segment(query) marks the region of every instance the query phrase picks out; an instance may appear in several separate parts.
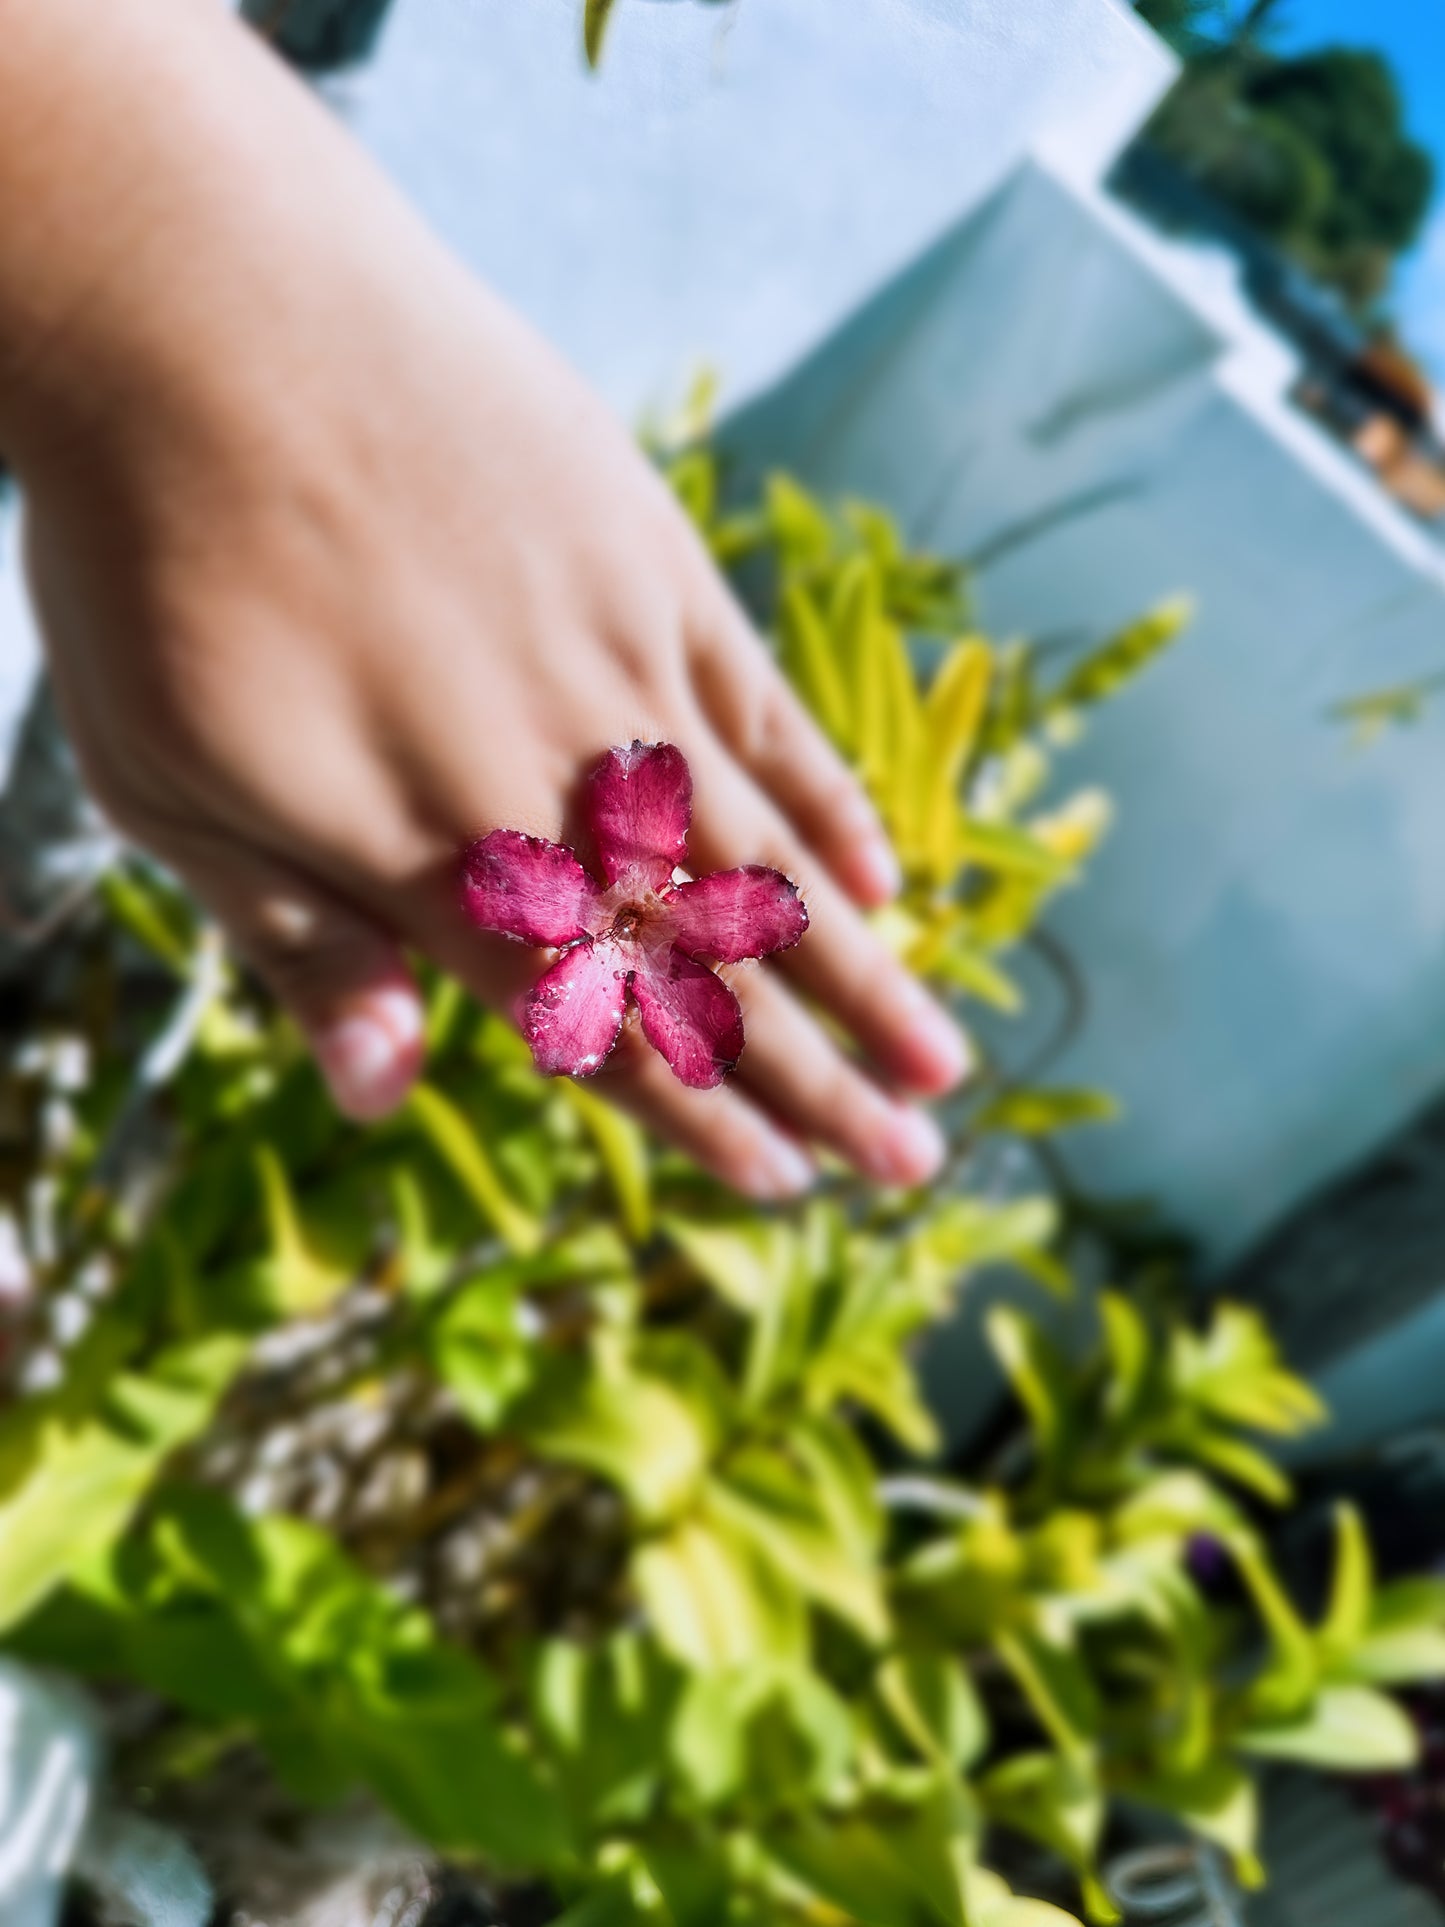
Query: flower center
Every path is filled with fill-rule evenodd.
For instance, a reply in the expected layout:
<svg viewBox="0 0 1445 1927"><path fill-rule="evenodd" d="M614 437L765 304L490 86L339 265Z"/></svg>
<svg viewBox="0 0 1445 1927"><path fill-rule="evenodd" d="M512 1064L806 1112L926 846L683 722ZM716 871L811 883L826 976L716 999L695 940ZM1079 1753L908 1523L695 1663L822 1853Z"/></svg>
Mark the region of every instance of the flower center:
<svg viewBox="0 0 1445 1927"><path fill-rule="evenodd" d="M610 934L618 941L633 941L640 933L646 914L644 906L637 903L627 903L618 908L614 917Z"/></svg>

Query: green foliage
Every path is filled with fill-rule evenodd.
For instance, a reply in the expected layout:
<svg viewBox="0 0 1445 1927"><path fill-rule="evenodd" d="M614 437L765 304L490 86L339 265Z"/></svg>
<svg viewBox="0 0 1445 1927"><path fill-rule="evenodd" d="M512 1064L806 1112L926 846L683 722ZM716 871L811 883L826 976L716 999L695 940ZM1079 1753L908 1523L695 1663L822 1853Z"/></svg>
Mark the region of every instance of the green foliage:
<svg viewBox="0 0 1445 1927"><path fill-rule="evenodd" d="M1294 251L1314 272L1337 285L1355 305L1367 309L1383 290L1391 263L1417 241L1434 189L1431 156L1407 133L1399 87L1389 63L1377 52L1336 46L1288 59L1265 52L1244 25L1226 40L1200 38L1201 9L1171 7L1173 30L1193 58L1185 75L1149 125L1149 139L1213 194L1263 233Z"/></svg>
<svg viewBox="0 0 1445 1927"><path fill-rule="evenodd" d="M210 1418L222 1385L240 1366L245 1348L235 1337L221 1333L157 1350L142 1373L125 1369L125 1331L119 1326L104 1333L111 1356L84 1360L61 1390L11 1406L0 1422L0 1631L13 1625L95 1555L116 1543L167 1457L201 1430Z"/></svg>
<svg viewBox="0 0 1445 1927"><path fill-rule="evenodd" d="M1212 25L1216 24L1221 11L1221 0L1135 0L1135 10L1142 19L1181 53L1190 54L1201 44Z"/></svg>
<svg viewBox="0 0 1445 1927"><path fill-rule="evenodd" d="M1328 210L1332 194L1332 179L1327 161L1309 136L1286 120L1265 112L1250 112L1238 102L1236 69L1222 64L1189 77L1151 125L1151 137L1210 192L1261 233L1280 243L1304 246Z"/></svg>
<svg viewBox="0 0 1445 1927"><path fill-rule="evenodd" d="M1119 692L1178 636L1190 617L1188 601L1173 599L1106 641L1048 684L1031 652L968 633L967 578L955 563L909 552L896 525L877 507L849 502L834 516L785 475L769 477L760 508L728 513L712 456L694 445L671 463L672 481L725 564L764 553L772 567L771 605L780 658L799 691L837 747L856 765L876 800L904 867L907 888L880 926L914 970L1007 1012L1022 1001L1002 959L1033 927L1050 895L1074 881L1108 825L1107 803L1089 790L1047 809L1037 806L1051 771L1050 746L1074 740L1089 708Z"/></svg>
<svg viewBox="0 0 1445 1927"><path fill-rule="evenodd" d="M452 1852L484 1854L504 1866L547 1863L563 1852L565 1839L557 1796L528 1753L498 1718L496 1686L474 1660L439 1641L424 1614L408 1610L346 1560L325 1533L292 1518L245 1519L227 1499L172 1482L156 1495L139 1530L89 1564L31 1635L41 1650L84 1671L122 1672L226 1728L246 1730L265 1749L283 1783L305 1799L331 1799L359 1781L370 1785L408 1825Z"/></svg>
<svg viewBox="0 0 1445 1927"><path fill-rule="evenodd" d="M1313 54L1266 64L1250 78L1243 95L1249 106L1278 126L1288 128L1320 157L1330 188L1313 228L1323 247L1340 253L1359 247L1380 247L1392 255L1404 251L1416 240L1433 191L1433 167L1428 153L1405 135L1401 92L1389 63L1377 52L1333 46Z"/></svg>
<svg viewBox="0 0 1445 1927"><path fill-rule="evenodd" d="M1069 1215L1045 1184L1006 1195L875 1196L840 1181L794 1212L745 1211L577 1088L538 1080L512 1032L440 981L430 993L428 1080L397 1118L366 1133L336 1122L288 1026L217 960L215 941L171 891L139 868L113 879L82 1023L97 1071L37 1170L55 1219L52 1248L35 1259L43 1293L63 1296L100 1262L110 1281L50 1391L20 1400L0 1429L0 1621L15 1652L149 1690L163 1710L143 1761L118 1760L119 1782L155 1788L232 1748L257 1749L296 1800L331 1800L360 1785L442 1850L551 1887L569 1923L1048 1927L1070 1916L1011 1893L985 1863L996 1831L1039 1842L1095 1919L1110 1917L1096 1856L1113 1801L1150 1804L1221 1845L1254 1877L1253 1760L1397 1761L1408 1736L1386 1688L1445 1670L1445 1593L1433 1582L1377 1588L1359 1522L1342 1514L1336 1587L1317 1625L1302 1618L1275 1572L1256 1508L1289 1496L1267 1446L1320 1416L1252 1311L1220 1304L1201 1322L1124 1287L1096 1294L1088 1342L1063 1346L1033 1309L995 1309L986 1329L1012 1389L1013 1436L969 1481L937 1472L938 1430L915 1373L914 1349L974 1270L996 1265L1069 1295ZM742 510L728 506L711 450L690 443L666 467L717 552L763 581L758 610L818 718L864 774L900 845L908 882L882 927L942 987L1007 1009L1020 997L1005 965L1056 890L1074 879L1107 820L1098 796L1044 801L1055 753L1180 627L1173 604L1059 672L970 630L964 571L913 550L878 509L827 510L782 476ZM423 1484L391 1513L259 1496L235 1462L280 1395L277 1341L317 1363L330 1406L423 1443ZM1003 1132L1033 1157L1060 1131L1109 1114L1099 1094L1010 1081L990 1063L954 1122L960 1151ZM162 983L192 1026L178 1072L157 1095L136 1092L134 1011L153 1029ZM442 1608L425 1560L458 1523L485 1528L493 1560ZM1191 1579L1187 1553L1203 1536L1233 1565L1241 1603L1222 1610Z"/></svg>

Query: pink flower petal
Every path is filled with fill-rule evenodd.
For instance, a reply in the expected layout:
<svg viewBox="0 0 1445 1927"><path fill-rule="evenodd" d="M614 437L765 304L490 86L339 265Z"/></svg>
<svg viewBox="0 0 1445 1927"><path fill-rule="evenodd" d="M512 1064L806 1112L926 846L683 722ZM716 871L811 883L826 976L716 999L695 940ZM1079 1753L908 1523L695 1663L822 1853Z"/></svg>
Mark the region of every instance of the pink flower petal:
<svg viewBox="0 0 1445 1927"><path fill-rule="evenodd" d="M677 947L691 957L724 963L762 956L796 945L808 927L808 913L795 885L779 871L755 864L683 883L662 902L655 914L657 930L669 934Z"/></svg>
<svg viewBox="0 0 1445 1927"><path fill-rule="evenodd" d="M567 950L530 990L521 1009L521 1031L531 1048L537 1068L545 1075L589 1076L599 1069L615 1045L626 1009L626 970L618 950L610 944L580 943Z"/></svg>
<svg viewBox="0 0 1445 1927"><path fill-rule="evenodd" d="M712 972L675 949L638 964L630 984L647 1040L658 1050L680 1081L694 1088L713 1088L736 1066L744 1044L742 1012L730 988Z"/></svg>
<svg viewBox="0 0 1445 1927"><path fill-rule="evenodd" d="M469 846L463 857L463 898L472 921L483 928L535 945L566 945L592 933L597 921L597 887L571 850L546 840L505 829L492 832Z"/></svg>
<svg viewBox="0 0 1445 1927"><path fill-rule="evenodd" d="M610 750L589 777L585 807L601 870L610 884L625 883L640 889L662 889L684 857L691 814L691 778L686 759L675 746L634 741L629 747Z"/></svg>

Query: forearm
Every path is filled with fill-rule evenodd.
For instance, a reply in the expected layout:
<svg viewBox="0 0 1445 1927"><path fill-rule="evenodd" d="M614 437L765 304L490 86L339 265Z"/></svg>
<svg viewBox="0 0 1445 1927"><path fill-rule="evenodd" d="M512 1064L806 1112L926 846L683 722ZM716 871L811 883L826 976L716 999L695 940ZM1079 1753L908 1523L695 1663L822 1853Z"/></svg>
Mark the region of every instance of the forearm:
<svg viewBox="0 0 1445 1927"><path fill-rule="evenodd" d="M363 158L274 58L212 0L42 0L40 5L13 2L0 7L0 447L22 473L52 460L81 425L92 460L110 429L130 433L138 410L159 427L169 410L192 415L205 364L225 381L212 381L218 404L241 415L255 401L256 358L234 351L262 320L289 308L297 326L266 331L301 355L319 352L332 318L305 310L325 297L328 280L287 270L334 247L349 221L395 225L401 250L418 242ZM264 379L284 383L288 368L268 365Z"/></svg>

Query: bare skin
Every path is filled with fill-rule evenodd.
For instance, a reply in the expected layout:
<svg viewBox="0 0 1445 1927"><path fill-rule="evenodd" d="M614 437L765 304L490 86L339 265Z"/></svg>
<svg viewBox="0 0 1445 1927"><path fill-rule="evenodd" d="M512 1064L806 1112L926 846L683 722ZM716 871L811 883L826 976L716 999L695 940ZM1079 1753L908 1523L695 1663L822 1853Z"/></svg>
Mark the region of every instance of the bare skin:
<svg viewBox="0 0 1445 1927"><path fill-rule="evenodd" d="M597 1086L742 1192L772 1198L804 1189L819 1144L884 1182L921 1181L942 1156L936 1127L907 1100L956 1083L967 1061L954 1025L875 942L858 911L891 893L894 862L865 798L800 708L632 440L572 371L442 249L296 82L211 0L0 0L0 444L24 486L31 575L57 688L90 784L116 825L183 875L299 1021L342 1109L364 1118L394 1107L421 1066L419 1007L405 951L427 954L503 1009L538 969L536 956L470 930L458 909L453 865L460 844L496 825L560 836L579 774L610 743L669 739L690 759L697 800L691 855L699 871L755 861L784 869L804 888L813 927L795 953L736 975L749 1041L737 1079L718 1092L686 1091L653 1053L624 1041Z"/></svg>

